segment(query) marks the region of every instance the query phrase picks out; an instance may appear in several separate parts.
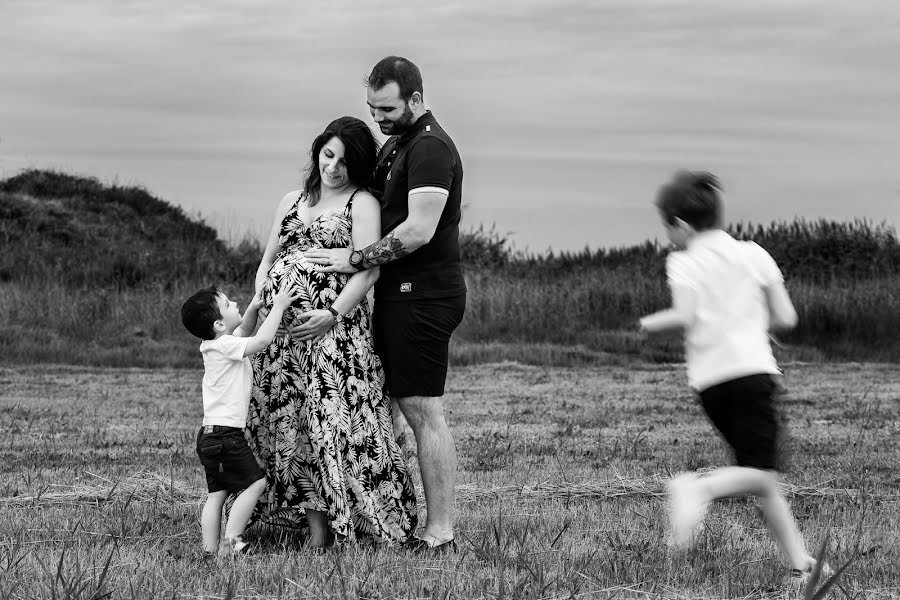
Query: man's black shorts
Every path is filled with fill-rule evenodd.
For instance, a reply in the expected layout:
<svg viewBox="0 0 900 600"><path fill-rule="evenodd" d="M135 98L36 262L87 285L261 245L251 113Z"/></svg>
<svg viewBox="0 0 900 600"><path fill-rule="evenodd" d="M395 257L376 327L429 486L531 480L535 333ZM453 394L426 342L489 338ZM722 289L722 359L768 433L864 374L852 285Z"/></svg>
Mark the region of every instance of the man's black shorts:
<svg viewBox="0 0 900 600"><path fill-rule="evenodd" d="M776 384L771 374L757 374L724 382L700 392L700 400L707 415L733 450L737 465L762 469L777 469L777 451L779 431L775 400Z"/></svg>
<svg viewBox="0 0 900 600"><path fill-rule="evenodd" d="M248 487L256 481L264 477L264 472L260 467L245 438L243 429L223 426L208 426L200 428L197 436L196 451L205 470L208 489L210 493L226 490L230 492L238 492ZM210 427L213 432L205 433Z"/></svg>
<svg viewBox="0 0 900 600"><path fill-rule="evenodd" d="M387 388L392 397L399 398L414 396L442 396L444 392L449 356L449 343L452 333L462 320L465 310L466 294L453 297L404 301L377 301L373 315L375 351L379 355L385 371Z"/></svg>

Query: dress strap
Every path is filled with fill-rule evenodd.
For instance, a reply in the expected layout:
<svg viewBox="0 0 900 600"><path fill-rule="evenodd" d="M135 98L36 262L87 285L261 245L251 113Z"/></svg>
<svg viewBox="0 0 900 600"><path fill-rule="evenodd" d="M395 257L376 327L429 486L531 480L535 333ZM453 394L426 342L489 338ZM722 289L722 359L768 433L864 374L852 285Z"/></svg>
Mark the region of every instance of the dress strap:
<svg viewBox="0 0 900 600"><path fill-rule="evenodd" d="M351 195L348 200L345 206L344 212L348 215L350 215L352 208L352 203L355 196L362 188L357 188Z"/></svg>
<svg viewBox="0 0 900 600"><path fill-rule="evenodd" d="M297 199L293 202L290 208L286 211L285 216L289 215L293 212L295 213L299 213L299 208L300 204L304 201L305 193L302 189L299 191Z"/></svg>
<svg viewBox="0 0 900 600"><path fill-rule="evenodd" d="M299 190L298 197L286 211L282 217L280 232L280 236L286 235L287 231L290 227L289 226L290 221L295 215L299 216L299 205L303 200L305 195L303 190Z"/></svg>

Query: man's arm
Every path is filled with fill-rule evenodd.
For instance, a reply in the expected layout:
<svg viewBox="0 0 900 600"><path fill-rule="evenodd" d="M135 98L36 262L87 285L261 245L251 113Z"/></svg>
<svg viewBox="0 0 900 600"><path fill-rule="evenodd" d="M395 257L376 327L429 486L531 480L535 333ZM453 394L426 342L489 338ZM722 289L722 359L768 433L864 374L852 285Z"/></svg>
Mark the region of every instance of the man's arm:
<svg viewBox="0 0 900 600"><path fill-rule="evenodd" d="M448 198L454 175L457 158L448 143L433 136L426 136L414 142L407 154L406 163L408 169L407 218L397 225L380 240L359 250L362 254L361 261L350 264L351 249L311 250L304 255L322 271L351 273L364 269L385 264L407 255L429 242L434 235Z"/></svg>
<svg viewBox="0 0 900 600"><path fill-rule="evenodd" d="M350 264L351 249L347 248L330 249L318 248L309 250L304 254L309 261L320 266L321 272L331 272L354 273L360 270L382 265L407 255L430 241L435 232L449 194L446 189L435 187L424 187L411 190L408 196L409 209L407 218L381 239L361 249L363 257L358 270Z"/></svg>
<svg viewBox="0 0 900 600"><path fill-rule="evenodd" d="M412 252L428 243L433 237L448 197L448 192L440 188L419 188L410 191L408 196L409 212L407 218L383 238L367 246L361 250L363 257L359 267L366 269L393 261Z"/></svg>

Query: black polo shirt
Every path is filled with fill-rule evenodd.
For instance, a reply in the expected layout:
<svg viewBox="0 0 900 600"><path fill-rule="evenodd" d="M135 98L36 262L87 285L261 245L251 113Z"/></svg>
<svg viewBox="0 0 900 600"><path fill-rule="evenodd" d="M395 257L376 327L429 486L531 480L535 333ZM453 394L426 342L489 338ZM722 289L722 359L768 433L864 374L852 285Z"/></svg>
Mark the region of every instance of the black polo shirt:
<svg viewBox="0 0 900 600"><path fill-rule="evenodd" d="M463 170L460 158L454 143L429 111L416 120L410 129L401 135L391 137L380 152L373 184L374 191L380 201L383 236L408 218L409 202L416 202L416 195L409 197L409 191L418 188L437 187L448 191L448 197L433 237L428 243L405 256L381 266L381 274L375 286L375 298L383 300L409 300L425 298L444 298L463 294L466 290L460 262L459 241L459 224L461 216L461 194Z"/></svg>

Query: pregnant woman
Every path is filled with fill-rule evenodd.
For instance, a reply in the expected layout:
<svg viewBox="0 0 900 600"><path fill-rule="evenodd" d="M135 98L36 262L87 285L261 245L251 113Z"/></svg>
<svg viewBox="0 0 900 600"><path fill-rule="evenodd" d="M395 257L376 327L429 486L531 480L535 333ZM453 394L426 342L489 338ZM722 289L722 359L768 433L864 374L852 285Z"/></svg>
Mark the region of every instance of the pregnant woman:
<svg viewBox="0 0 900 600"><path fill-rule="evenodd" d="M257 507L257 517L269 524L300 527L304 512L310 528L309 547L323 548L336 539L350 541L362 537L383 545L404 541L416 527L415 491L392 431L391 403L384 389L383 367L373 349L367 293L378 277L378 268L351 274L321 273L302 256L307 248L362 247L381 239L380 206L367 189L376 163L377 143L364 121L346 116L332 122L312 143L311 163L302 189L283 196L256 277L256 288L262 290L263 306L268 306L285 277L302 296L284 314L282 327L291 334L281 335L254 360L254 383L248 425L253 451L264 464L268 483Z"/></svg>

